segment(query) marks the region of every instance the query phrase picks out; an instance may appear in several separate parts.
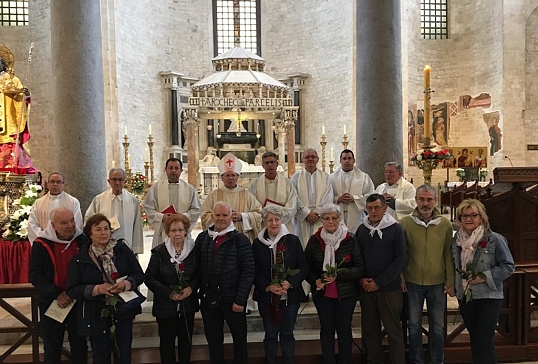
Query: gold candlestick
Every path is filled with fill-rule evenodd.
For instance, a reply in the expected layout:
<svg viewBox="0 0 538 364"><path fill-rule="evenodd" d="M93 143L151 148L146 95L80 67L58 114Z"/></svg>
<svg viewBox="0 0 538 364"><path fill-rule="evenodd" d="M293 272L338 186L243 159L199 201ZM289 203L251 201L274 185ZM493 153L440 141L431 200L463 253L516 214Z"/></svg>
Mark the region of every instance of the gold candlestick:
<svg viewBox="0 0 538 364"><path fill-rule="evenodd" d="M125 171L126 173L127 178L126 185L126 189L130 191L131 179L132 175L130 165L129 157L129 153L128 151L130 143L127 134L125 134L123 140L124 140L122 144L124 148Z"/></svg>
<svg viewBox="0 0 538 364"><path fill-rule="evenodd" d="M334 169L334 161L330 160L332 161L329 161L329 170L331 174L333 173Z"/></svg>
<svg viewBox="0 0 538 364"><path fill-rule="evenodd" d="M342 140L342 144L344 149L348 149L348 138L347 134L344 134Z"/></svg>
<svg viewBox="0 0 538 364"><path fill-rule="evenodd" d="M147 161L144 162L145 178L145 184L146 190L149 186L149 180L148 176L149 166L149 162Z"/></svg>
<svg viewBox="0 0 538 364"><path fill-rule="evenodd" d="M326 163L326 147L327 141L326 143L326 138L325 134L322 134L320 143L321 147L322 155L322 170L325 171Z"/></svg>
<svg viewBox="0 0 538 364"><path fill-rule="evenodd" d="M149 182L147 183L153 184L154 180L154 164L153 145L154 147L153 135L150 134L148 137L148 141L147 143L149 150L149 155L150 159L149 161L150 177L151 177Z"/></svg>

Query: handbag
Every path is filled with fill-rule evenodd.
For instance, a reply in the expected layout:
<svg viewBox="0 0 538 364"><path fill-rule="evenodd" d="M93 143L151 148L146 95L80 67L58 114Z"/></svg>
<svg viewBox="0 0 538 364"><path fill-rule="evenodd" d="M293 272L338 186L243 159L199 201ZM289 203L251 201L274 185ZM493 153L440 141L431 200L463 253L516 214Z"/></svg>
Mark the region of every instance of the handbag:
<svg viewBox="0 0 538 364"><path fill-rule="evenodd" d="M137 298L135 298L127 302L123 302L123 300L121 300L116 304L115 313L117 316L132 315L133 317L140 313L141 313L141 304L146 301L146 297L141 294L137 289L132 290L137 294Z"/></svg>

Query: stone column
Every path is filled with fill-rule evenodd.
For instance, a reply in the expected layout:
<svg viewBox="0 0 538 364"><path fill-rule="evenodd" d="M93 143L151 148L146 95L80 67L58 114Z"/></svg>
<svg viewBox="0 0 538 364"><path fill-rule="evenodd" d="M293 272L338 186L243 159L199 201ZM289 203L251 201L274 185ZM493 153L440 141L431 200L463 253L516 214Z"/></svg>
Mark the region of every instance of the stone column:
<svg viewBox="0 0 538 364"><path fill-rule="evenodd" d="M64 173L69 184L68 191L80 200L82 211L85 211L94 196L102 192L106 187L107 176L105 138L104 90L101 26L101 2L84 0L50 0L51 28L51 46L53 75L48 75L52 80L53 119L51 123L51 149L57 170Z"/></svg>
<svg viewBox="0 0 538 364"><path fill-rule="evenodd" d="M384 162L395 161L403 165L402 104L401 36L401 0L374 1L368 0L357 0L357 71L357 87L356 154L357 163L360 168L369 174L376 185L384 181Z"/></svg>
<svg viewBox="0 0 538 364"><path fill-rule="evenodd" d="M188 181L195 189L198 188L197 180L198 172L197 173L198 165L198 161L197 154L198 156L197 139L197 130L199 125L197 115L197 108L183 108L184 122L184 126L186 129L187 144L188 166Z"/></svg>
<svg viewBox="0 0 538 364"><path fill-rule="evenodd" d="M284 167L285 160L286 138L286 130L285 123L283 120L279 119L275 119L274 121L275 129L275 133L277 134L278 146L278 156L279 164L283 166Z"/></svg>
<svg viewBox="0 0 538 364"><path fill-rule="evenodd" d="M295 172L296 167L295 162L295 125L297 118L298 111L298 107L292 107L284 109L284 119L286 130L287 143L288 167L288 178L290 178Z"/></svg>

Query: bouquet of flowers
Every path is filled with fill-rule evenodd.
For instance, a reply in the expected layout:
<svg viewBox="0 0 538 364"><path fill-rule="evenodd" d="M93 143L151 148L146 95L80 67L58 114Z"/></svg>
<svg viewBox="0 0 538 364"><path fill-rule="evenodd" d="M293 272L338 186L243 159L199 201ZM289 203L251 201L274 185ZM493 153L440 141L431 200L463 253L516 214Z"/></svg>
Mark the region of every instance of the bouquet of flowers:
<svg viewBox="0 0 538 364"><path fill-rule="evenodd" d="M281 258L282 264L272 264L271 268L273 273L273 278L270 285L276 284L281 285L286 280L288 276L292 276L299 273L301 271L298 269L290 269L284 265L284 253L286 249L284 244L277 244L277 254L279 254Z"/></svg>
<svg viewBox="0 0 538 364"><path fill-rule="evenodd" d="M435 160L440 161L444 160L449 159L452 157L448 149L443 149L439 150L433 149L427 149L425 150L419 150L413 154L412 158L411 156L411 161L414 162L426 160Z"/></svg>
<svg viewBox="0 0 538 364"><path fill-rule="evenodd" d="M328 262L325 266L326 273L325 271L324 275L327 276L332 277L336 278L336 277L341 265L345 262L347 262L351 261L351 255L345 255L342 260L338 265L334 266L329 265Z"/></svg>
<svg viewBox="0 0 538 364"><path fill-rule="evenodd" d="M469 302L473 300L472 293L472 289L470 286L469 281L479 277L483 279L487 279L486 278L485 274L481 272L477 272L476 266L470 261L466 266L465 270L457 268L456 267L456 271L461 275L462 280L466 281L465 287L463 292L464 296L463 298L465 302ZM477 248L484 249L487 245L487 241L483 240L477 244Z"/></svg>
<svg viewBox="0 0 538 364"><path fill-rule="evenodd" d="M135 194L139 195L143 193L145 189L146 185L146 178L142 173L141 171L136 171L132 176L130 181L131 191Z"/></svg>
<svg viewBox="0 0 538 364"><path fill-rule="evenodd" d="M17 210L11 215L8 223L5 227L5 230L2 236L5 239L15 242L27 238L28 234L28 220L31 209L36 200L39 198L39 193L42 189L41 185L33 184L28 186L28 188L24 193L22 197L13 201L13 206L17 207Z"/></svg>

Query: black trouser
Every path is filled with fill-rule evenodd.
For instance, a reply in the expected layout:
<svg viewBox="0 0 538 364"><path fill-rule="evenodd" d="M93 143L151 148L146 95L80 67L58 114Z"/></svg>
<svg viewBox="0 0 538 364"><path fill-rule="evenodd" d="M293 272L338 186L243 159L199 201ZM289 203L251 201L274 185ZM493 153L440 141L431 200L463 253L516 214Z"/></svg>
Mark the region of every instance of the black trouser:
<svg viewBox="0 0 538 364"><path fill-rule="evenodd" d="M313 300L318 313L321 328L320 337L323 359L323 364L334 364L336 363L334 334L337 333L339 350L338 361L339 364L348 364L352 353L352 318L357 300L357 296L342 298L328 298L324 296L324 291L322 290L313 295Z"/></svg>
<svg viewBox="0 0 538 364"><path fill-rule="evenodd" d="M76 309L73 308L66 318L63 324L44 315L44 313L48 307L40 307L40 329L44 347L44 364L59 364L61 361L61 351L63 346L64 334L67 326L68 336L72 358L71 363L79 363L83 364L87 363L87 347L86 338L78 334L77 329L77 324Z"/></svg>
<svg viewBox="0 0 538 364"><path fill-rule="evenodd" d="M178 352L179 364L186 364L190 363L192 344L192 336L195 314L181 315L178 314L172 318L157 318L158 328L160 339L160 348L161 364L176 364L175 345L176 336L178 339Z"/></svg>
<svg viewBox="0 0 538 364"><path fill-rule="evenodd" d="M223 349L224 333L224 321L226 321L232 335L234 347L234 364L247 364L248 359L246 313L244 309L243 312L232 312L232 303L221 302L219 308L210 308L204 303L201 304L201 311L203 320L206 339L208 343L210 355L210 360L212 364L225 364Z"/></svg>
<svg viewBox="0 0 538 364"><path fill-rule="evenodd" d="M111 353L114 353L114 364L131 364L131 358L132 333L133 321L133 317L116 323L115 339L112 339L110 332L108 329L102 334L90 336L90 340L92 348L92 352L93 364L111 364Z"/></svg>
<svg viewBox="0 0 538 364"><path fill-rule="evenodd" d="M502 299L474 299L467 303L460 302L460 311L465 324L469 333L473 359L473 364L497 364L497 357L494 342L495 328L498 321L500 311L502 304Z"/></svg>

